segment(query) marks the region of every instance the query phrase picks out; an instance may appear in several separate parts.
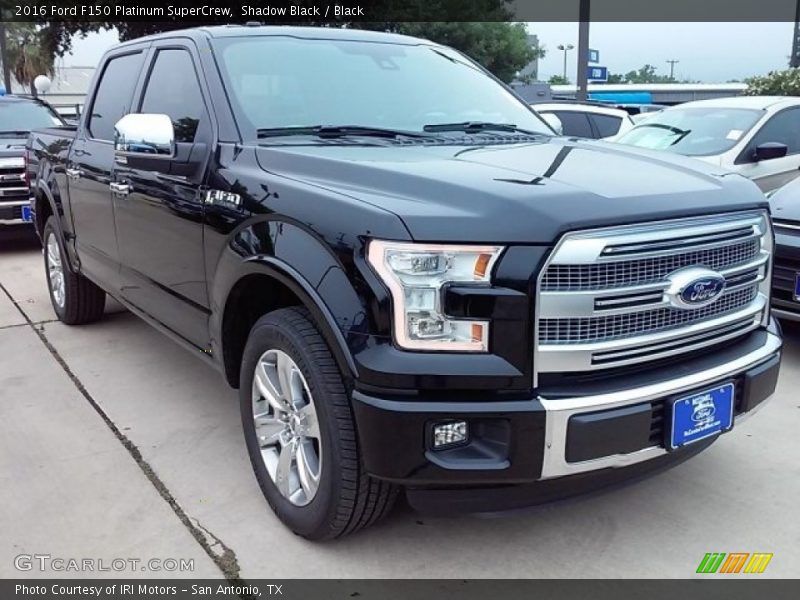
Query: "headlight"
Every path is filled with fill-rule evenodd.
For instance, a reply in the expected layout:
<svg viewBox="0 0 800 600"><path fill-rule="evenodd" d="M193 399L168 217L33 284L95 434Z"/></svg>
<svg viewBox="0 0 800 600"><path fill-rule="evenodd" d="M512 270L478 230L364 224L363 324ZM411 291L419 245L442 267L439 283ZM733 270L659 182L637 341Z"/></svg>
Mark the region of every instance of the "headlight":
<svg viewBox="0 0 800 600"><path fill-rule="evenodd" d="M444 314L442 305L444 284L453 283L485 286L490 284L492 268L503 248L498 246L470 246L421 244L372 240L368 247L368 261L390 290L393 302L393 330L396 344L404 349L426 350L486 352L488 347L489 322L485 321L454 319Z"/></svg>

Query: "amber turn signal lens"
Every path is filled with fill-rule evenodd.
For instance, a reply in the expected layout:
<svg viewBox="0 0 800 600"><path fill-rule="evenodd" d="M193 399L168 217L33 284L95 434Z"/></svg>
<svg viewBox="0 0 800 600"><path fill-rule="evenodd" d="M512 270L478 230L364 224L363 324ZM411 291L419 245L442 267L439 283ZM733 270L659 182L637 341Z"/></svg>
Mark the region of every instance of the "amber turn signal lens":
<svg viewBox="0 0 800 600"><path fill-rule="evenodd" d="M479 254L476 261L474 270L474 274L477 279L484 279L486 275L487 268L492 258L492 254Z"/></svg>

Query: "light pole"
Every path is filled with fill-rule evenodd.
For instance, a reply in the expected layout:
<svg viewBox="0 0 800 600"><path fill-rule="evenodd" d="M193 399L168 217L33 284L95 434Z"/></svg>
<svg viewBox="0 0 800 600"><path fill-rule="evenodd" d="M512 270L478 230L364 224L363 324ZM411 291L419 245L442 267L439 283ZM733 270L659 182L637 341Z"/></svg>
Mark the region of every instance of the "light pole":
<svg viewBox="0 0 800 600"><path fill-rule="evenodd" d="M557 49L564 52L563 69L563 78L566 82L567 78L567 55L568 51L574 49L574 45L570 44L561 44L557 46Z"/></svg>
<svg viewBox="0 0 800 600"><path fill-rule="evenodd" d="M679 60L673 59L671 60L666 60L666 61L670 66L670 80L674 79L674 66L675 64L680 62Z"/></svg>

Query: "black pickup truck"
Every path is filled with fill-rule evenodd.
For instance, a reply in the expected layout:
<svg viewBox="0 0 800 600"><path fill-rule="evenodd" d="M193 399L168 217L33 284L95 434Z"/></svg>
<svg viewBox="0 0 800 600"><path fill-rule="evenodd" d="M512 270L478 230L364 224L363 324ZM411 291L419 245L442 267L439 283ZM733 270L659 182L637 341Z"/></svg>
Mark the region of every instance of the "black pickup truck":
<svg viewBox="0 0 800 600"><path fill-rule="evenodd" d="M29 138L27 155L36 227L44 242L47 279L55 312L68 325L102 318L106 293L216 367L239 392L245 440L263 494L281 520L300 535L319 540L352 532L386 515L401 488L414 508L436 512L481 512L521 507L592 489L675 464L706 447L774 393L783 342L769 309L773 238L766 199L750 181L686 159L555 135L530 107L486 71L458 52L420 39L355 30L228 26L182 31L135 40L115 47L102 59L79 127L38 130Z"/></svg>

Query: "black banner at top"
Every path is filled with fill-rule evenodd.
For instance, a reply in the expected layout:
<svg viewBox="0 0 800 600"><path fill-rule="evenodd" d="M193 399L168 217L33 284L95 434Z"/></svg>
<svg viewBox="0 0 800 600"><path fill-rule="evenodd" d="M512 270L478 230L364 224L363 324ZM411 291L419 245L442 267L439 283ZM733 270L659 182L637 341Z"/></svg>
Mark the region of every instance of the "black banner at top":
<svg viewBox="0 0 800 600"><path fill-rule="evenodd" d="M475 0L240 0L235 2L223 0L198 0L193 2L163 0L158 2L143 0L0 0L3 21L50 21L108 22L121 21L185 21L189 24L232 24L250 21L279 24L343 24L349 22L444 21L485 21L578 22L582 4L588 8L589 21L596 22L789 22L797 20L800 0Z"/></svg>

